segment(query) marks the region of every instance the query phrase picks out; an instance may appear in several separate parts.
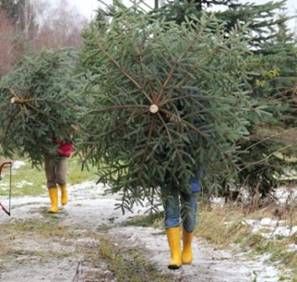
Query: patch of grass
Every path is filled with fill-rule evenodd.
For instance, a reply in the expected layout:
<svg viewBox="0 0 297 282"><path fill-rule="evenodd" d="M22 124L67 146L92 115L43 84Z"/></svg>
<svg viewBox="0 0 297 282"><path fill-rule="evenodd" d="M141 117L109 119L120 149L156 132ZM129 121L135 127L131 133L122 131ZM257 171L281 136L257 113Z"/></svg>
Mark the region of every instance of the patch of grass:
<svg viewBox="0 0 297 282"><path fill-rule="evenodd" d="M132 226L151 227L151 226L155 227L159 227L160 225L163 221L163 213L161 212L157 212L159 213L155 213L147 215L136 216L123 223L126 226Z"/></svg>
<svg viewBox="0 0 297 282"><path fill-rule="evenodd" d="M74 253L75 252L69 252L53 251L33 250L32 251L26 250L14 249L10 249L8 253L7 251L6 257L7 255L7 259L12 258L18 258L19 261L22 256L24 259L24 261L27 261L29 256L30 257L30 261L34 258L35 258L40 262L44 262L49 261L53 259L62 259L68 257L72 257Z"/></svg>
<svg viewBox="0 0 297 282"><path fill-rule="evenodd" d="M195 231L195 235L202 237L215 244L220 247L226 247L233 243L237 243L242 248L248 251L253 250L252 255L270 254L270 260L273 262L280 262L285 270L292 269L293 281L297 281L297 253L289 250L289 245L295 242L295 236L287 237L266 238L258 233L252 233L249 226L243 221L247 216L241 208L232 206L226 207L219 207L209 208L209 206L202 206L200 210L200 222ZM253 218L261 218L259 209L254 216L254 214L249 214L248 217ZM265 216L268 216L267 211L264 212Z"/></svg>
<svg viewBox="0 0 297 282"><path fill-rule="evenodd" d="M2 262L0 259L0 267L4 268L4 265L15 265L15 258L18 258L18 261L22 260L22 264L27 262L38 261L38 263L47 262L54 259L61 259L67 257L73 257L76 253L70 248L63 248L55 247L55 250L50 247L53 242L58 246L63 246L67 247L67 241L77 239L78 237L75 232L75 230L65 227L58 223L57 219L51 218L46 219L22 220L15 220L5 224L0 224L0 255ZM31 250L31 243L33 240L36 244Z"/></svg>
<svg viewBox="0 0 297 282"><path fill-rule="evenodd" d="M144 256L139 250L130 248L126 246L120 246L112 241L105 233L99 233L88 230L81 229L77 226L71 226L65 227L58 217L49 217L42 219L38 219L16 220L6 224L0 224L0 257L5 256L5 261L0 259L0 270L5 272L5 267L13 267L16 256L22 264L40 263L46 262L50 260L58 260L67 257L75 258L79 254L80 263L83 265L82 272L85 281L109 281L113 280L125 282L139 282L146 281L163 282L176 281L171 277L160 273ZM50 243L55 242L70 249L53 249L44 244ZM29 248L32 240L46 248ZM77 239L83 239L87 239L78 241ZM18 244L15 243L17 239Z"/></svg>
<svg viewBox="0 0 297 282"><path fill-rule="evenodd" d="M256 210L255 212L247 214L245 210L237 206L232 205L223 207L211 207L206 204L200 205L198 220L199 224L194 232L196 236L204 238L210 242L221 248L226 248L234 243L238 244L243 249L247 251L252 251L251 255L270 254L270 260L273 262L279 262L287 269L292 269L292 277L289 278L297 282L297 252L290 251L288 247L291 243L297 244L297 234L295 234L290 237L277 237L269 240L258 233L251 233L250 227L245 223L245 219L249 218L254 219L260 219L264 217L268 217L273 218L272 212L275 210L271 207L260 210ZM152 226L162 228L163 216L161 212L153 215L135 217L124 224L130 225L143 226L143 227ZM288 224L293 222L289 219L296 217L296 210L295 213L289 213L283 218ZM285 279L286 275L282 278Z"/></svg>
<svg viewBox="0 0 297 282"><path fill-rule="evenodd" d="M12 171L12 192L13 196L33 195L32 196L43 194L46 190L44 172L35 168L32 168L30 164L27 161L26 164L18 169ZM9 177L9 173L8 172L0 183L0 196L4 196L8 195Z"/></svg>
<svg viewBox="0 0 297 282"><path fill-rule="evenodd" d="M297 253L293 251L288 251L288 245L291 238L284 238L279 240L277 239L271 239L269 240L265 238L258 234L250 234L246 239L241 242L243 247L252 249L256 255L261 254L265 254L269 253L271 255L269 260L273 262L280 262L286 269L292 269L292 277L289 278L293 281L297 281Z"/></svg>
<svg viewBox="0 0 297 282"><path fill-rule="evenodd" d="M17 237L21 234L24 235L36 234L40 237L47 239L48 238L52 238L56 237L61 238L72 237L74 233L72 232L70 228L59 224L58 221L59 219L52 217L42 220L34 219L18 220L5 224L0 224L0 238L8 234L12 238Z"/></svg>
<svg viewBox="0 0 297 282"><path fill-rule="evenodd" d="M145 282L149 281L160 282L165 282L174 281L173 278L168 275L162 274L150 263L144 257L140 252L140 251L136 249L119 247L109 240L105 238L101 240L101 243L99 248L100 254L108 263L109 268L114 274L117 281L128 282Z"/></svg>
<svg viewBox="0 0 297 282"><path fill-rule="evenodd" d="M297 205L294 204L281 206L277 206L277 205L273 203L263 208L259 209L258 209L252 212L245 212L245 215L250 218L255 219L261 219L265 217L267 217L277 219L284 220L287 225L297 225Z"/></svg>
<svg viewBox="0 0 297 282"><path fill-rule="evenodd" d="M13 196L34 196L41 195L47 193L45 173L43 169L32 168L32 167L29 161L26 161L26 164L18 169L13 171L12 182L12 192ZM92 180L96 179L96 169L93 167L89 167L89 170L81 170L81 165L78 158L70 158L68 164L68 184L76 184L88 180ZM9 173L6 173L6 175L0 183L0 196L8 196L9 180Z"/></svg>
<svg viewBox="0 0 297 282"><path fill-rule="evenodd" d="M198 227L195 231L195 235L205 238L211 242L221 247L225 247L234 242L238 242L248 234L249 230L247 225L243 223L244 216L237 210L231 209L219 209L214 210L205 205L200 208L200 212L198 222Z"/></svg>
<svg viewBox="0 0 297 282"><path fill-rule="evenodd" d="M114 243L102 233L92 232L85 234L90 240L80 244L75 243L78 238L84 237L74 226L66 227L59 223L59 218L53 217L49 217L42 220L37 219L31 220L19 220L6 224L0 224L0 238L6 241L10 238L10 242L7 248L0 249L0 255L5 255L9 260L16 256L27 256L33 258L35 257L42 261L46 259L58 259L77 254L83 255L85 261L92 265L96 269L98 262L107 264L111 274L115 277L117 281L137 282L148 281L164 282L175 281L170 277L162 274L151 264L144 257L139 250L122 247ZM38 239L55 241L64 245L71 242L75 245L76 249L75 253L70 252L57 252L38 250L31 251L13 248L13 242L14 238L20 239L33 238ZM95 273L99 277L106 275L103 273ZM102 281L100 279L91 281Z"/></svg>
<svg viewBox="0 0 297 282"><path fill-rule="evenodd" d="M88 164L88 169L84 168L84 170L82 170L82 165L80 162L79 158L72 158L69 160L68 179L69 183L73 184L77 184L87 180L97 180L98 176L97 178L96 172L97 174L97 170L96 168L89 165Z"/></svg>
<svg viewBox="0 0 297 282"><path fill-rule="evenodd" d="M5 241L1 242L0 240L0 257L2 257L2 258L8 254L9 250L7 243Z"/></svg>

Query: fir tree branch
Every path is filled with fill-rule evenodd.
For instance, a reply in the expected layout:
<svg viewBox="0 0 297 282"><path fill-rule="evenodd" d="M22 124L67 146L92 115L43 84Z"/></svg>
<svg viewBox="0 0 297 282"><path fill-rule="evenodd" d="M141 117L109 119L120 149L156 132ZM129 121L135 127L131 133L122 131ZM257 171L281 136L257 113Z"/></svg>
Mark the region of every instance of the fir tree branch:
<svg viewBox="0 0 297 282"><path fill-rule="evenodd" d="M148 94L147 94L142 86L129 74L126 70L122 68L118 62L103 48L102 49L100 45L98 45L99 48L113 64L118 68L120 72L128 78L144 95L148 100L151 104L152 102L152 101Z"/></svg>

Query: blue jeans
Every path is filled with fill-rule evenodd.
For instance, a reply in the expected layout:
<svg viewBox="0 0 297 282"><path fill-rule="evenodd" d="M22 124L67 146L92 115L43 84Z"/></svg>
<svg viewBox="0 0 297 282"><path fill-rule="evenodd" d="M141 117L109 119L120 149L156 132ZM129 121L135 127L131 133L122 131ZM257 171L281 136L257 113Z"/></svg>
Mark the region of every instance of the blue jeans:
<svg viewBox="0 0 297 282"><path fill-rule="evenodd" d="M191 183L192 193L184 193L177 190L179 189L172 189L168 191L169 189L161 189L165 218L165 228L177 227L182 223L184 229L188 232L193 232L196 225L197 212L198 206L197 200L198 196L198 192L200 191L200 181L196 179L192 179Z"/></svg>

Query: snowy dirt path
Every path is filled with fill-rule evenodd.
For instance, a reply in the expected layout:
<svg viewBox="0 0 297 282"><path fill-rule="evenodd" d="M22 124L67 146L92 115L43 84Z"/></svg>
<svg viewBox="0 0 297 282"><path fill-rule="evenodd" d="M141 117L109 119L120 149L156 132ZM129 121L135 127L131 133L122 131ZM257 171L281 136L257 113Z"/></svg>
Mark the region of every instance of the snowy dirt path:
<svg viewBox="0 0 297 282"><path fill-rule="evenodd" d="M185 266L176 271L168 271L167 266L169 252L166 238L163 230L133 226L124 226L124 222L133 216L142 215L146 208L136 207L133 214L127 214L123 216L119 210L113 210L116 200L115 196L103 195L103 188L91 182L86 182L69 188L71 200L66 209L57 215L47 215L48 196L36 197L25 197L14 199L11 219L0 213L0 281L6 282L19 281L26 282L53 281L57 282L84 281L116 281L115 277L107 262L99 253L100 244L104 244L105 238L111 241L119 250L124 252L127 247L137 249L156 267L156 271L172 276L171 281L186 281L243 282L247 281L274 282L278 281L279 273L275 267L264 262L263 259L255 260L248 259L244 254L217 250L206 242L196 238L193 245L195 260L193 266ZM140 276L138 281L152 281ZM127 277L119 281L131 281Z"/></svg>

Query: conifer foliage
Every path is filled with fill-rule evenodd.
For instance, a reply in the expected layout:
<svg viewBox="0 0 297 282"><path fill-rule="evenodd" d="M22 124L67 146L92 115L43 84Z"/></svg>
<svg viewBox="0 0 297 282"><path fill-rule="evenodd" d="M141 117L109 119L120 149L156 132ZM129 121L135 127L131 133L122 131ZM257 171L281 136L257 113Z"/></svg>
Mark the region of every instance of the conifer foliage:
<svg viewBox="0 0 297 282"><path fill-rule="evenodd" d="M199 0L193 1L184 0L171 2L151 12L156 17L163 18L167 21L184 22L191 14L200 17L203 12L214 13L217 18L222 21L227 35L239 22L247 26L245 36L248 41L251 54L249 58L250 77L246 84L251 98L260 111L260 115L255 111L249 112L250 120L249 130L252 134L247 138L240 140L237 155L239 171L236 179L223 177L220 186L217 190L226 196L226 186L239 189L245 187L251 191L251 195L260 193L263 198L275 187L280 184L279 178L290 165L285 159L291 156L296 156L296 143L293 138L296 134L296 99L297 53L296 42L288 26L286 12L286 1L268 1L260 4L255 1L245 2L234 0ZM280 154L287 157L283 159L275 156Z"/></svg>
<svg viewBox="0 0 297 282"><path fill-rule="evenodd" d="M2 78L0 86L0 144L4 155L9 156L15 153L28 157L32 160L32 163L36 165L41 163L45 154L55 153L56 146L54 139L68 139L71 125L75 123L77 113L77 108L80 103L78 96L72 93L79 80L74 75L74 71L76 59L75 51L67 50L59 51L44 51L39 54L25 57L15 70Z"/></svg>
<svg viewBox="0 0 297 282"><path fill-rule="evenodd" d="M166 186L186 191L190 190L189 179L202 169L208 175L230 172L234 166L231 161L237 140L248 133L246 127L249 125L245 115L251 106L242 86L247 78L245 61L247 49L242 30L235 28L226 39L223 26L214 18L204 14L201 18L189 19L181 25L156 19L149 15L138 14L134 12L122 10L115 14L111 23L100 28L95 24L85 32L85 44L81 58L89 81L85 90L89 103L89 109L82 120L84 131L83 149L87 159L98 165L100 180L110 184L114 192L122 191L123 197L122 208L129 208L136 201L153 195L157 187ZM219 162L220 171L212 171L212 167L218 167Z"/></svg>

